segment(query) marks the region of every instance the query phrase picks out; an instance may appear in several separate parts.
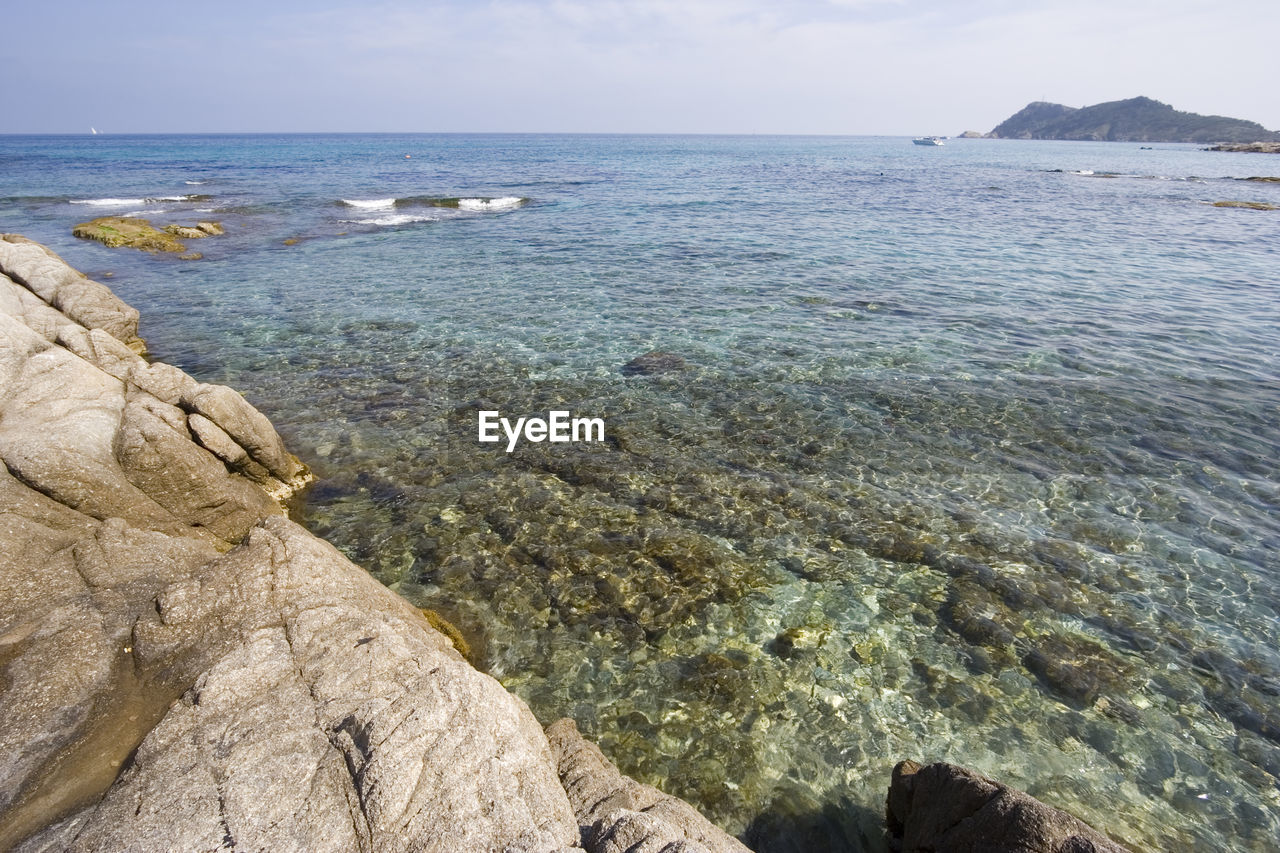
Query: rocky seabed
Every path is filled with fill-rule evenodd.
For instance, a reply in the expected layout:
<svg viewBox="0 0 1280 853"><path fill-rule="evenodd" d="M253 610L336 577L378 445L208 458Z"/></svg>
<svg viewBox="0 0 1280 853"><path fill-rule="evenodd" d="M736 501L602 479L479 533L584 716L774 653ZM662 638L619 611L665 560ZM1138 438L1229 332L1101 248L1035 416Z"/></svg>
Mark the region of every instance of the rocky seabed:
<svg viewBox="0 0 1280 853"><path fill-rule="evenodd" d="M36 243L3 234L0 250L0 709L0 850L591 851L601 853L717 853L747 849L684 802L626 777L566 719L543 728L524 703L469 663L425 615L287 516L282 503L312 479L263 415L230 388L200 382L174 367L147 360L135 310ZM902 762L893 773L885 833L895 850L1122 850L1086 825L1017 791L951 765Z"/></svg>

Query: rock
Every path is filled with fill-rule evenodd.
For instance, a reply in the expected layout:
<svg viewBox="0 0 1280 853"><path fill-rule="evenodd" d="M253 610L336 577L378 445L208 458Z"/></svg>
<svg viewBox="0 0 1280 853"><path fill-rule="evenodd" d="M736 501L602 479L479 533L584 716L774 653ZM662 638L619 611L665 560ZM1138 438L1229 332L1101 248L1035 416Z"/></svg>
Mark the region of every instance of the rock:
<svg viewBox="0 0 1280 853"><path fill-rule="evenodd" d="M219 458L232 470L243 473L259 484L268 485L273 481L269 471L251 459L247 451L233 440L224 430L211 420L197 413L193 413L187 417L187 427L198 443Z"/></svg>
<svg viewBox="0 0 1280 853"><path fill-rule="evenodd" d="M1222 208L1241 208L1257 210L1275 210L1280 209L1275 205L1260 202L1238 201L1228 201L1215 201L1212 206Z"/></svg>
<svg viewBox="0 0 1280 853"><path fill-rule="evenodd" d="M473 670L417 612L328 545L282 517L269 517L240 546L163 588L132 627L133 657L144 671L162 671L187 688L140 743L132 760L100 800L77 814L74 850L115 850L144 844L150 849L217 849L220 844L248 849L379 850L501 849L533 836L548 839L550 850L576 843L578 831L540 729L527 708L493 680Z"/></svg>
<svg viewBox="0 0 1280 853"><path fill-rule="evenodd" d="M145 353L145 345L138 335L139 313L119 299L105 286L89 279L69 266L59 257L45 247L14 234L2 234L0 238L0 268L9 279L27 289L51 308L61 313L70 321L90 329L100 329L119 340L135 352Z"/></svg>
<svg viewBox="0 0 1280 853"><path fill-rule="evenodd" d="M1248 153L1280 153L1280 142L1238 142L1215 145L1204 150L1210 151Z"/></svg>
<svg viewBox="0 0 1280 853"><path fill-rule="evenodd" d="M282 441L266 417L256 410L239 394L228 387L201 383L187 390L181 399L181 405L188 411L202 415L215 423L237 443L247 451L249 456L264 467L274 476L284 483L292 482L304 469L300 462L287 452Z"/></svg>
<svg viewBox="0 0 1280 853"><path fill-rule="evenodd" d="M161 252L181 253L186 251L186 247L174 234L154 228L148 219L132 217L108 217L96 218L88 222L78 224L71 229L74 237L95 240L111 248L126 247L152 253Z"/></svg>
<svg viewBox="0 0 1280 853"><path fill-rule="evenodd" d="M957 766L944 763L923 766L913 761L902 761L894 768L886 805L891 848L902 853L922 853L942 850L958 853L1122 853L1127 849L1075 818L1028 795Z"/></svg>
<svg viewBox="0 0 1280 853"><path fill-rule="evenodd" d="M588 829L584 834L584 847L592 853L627 853L631 851L684 851L690 853L750 853L744 844L729 836L684 802L622 775L595 745L583 738L572 720L562 719L549 726L546 731L558 769L560 780L568 795L579 824Z"/></svg>
<svg viewBox="0 0 1280 853"><path fill-rule="evenodd" d="M206 235L215 236L219 236L224 234L225 230L221 223L206 221L199 221L195 227Z"/></svg>
<svg viewBox="0 0 1280 853"><path fill-rule="evenodd" d="M636 357L622 366L620 370L624 376L646 376L681 371L687 368L687 362L679 355L660 350L653 350Z"/></svg>
<svg viewBox="0 0 1280 853"><path fill-rule="evenodd" d="M163 228L164 232L175 236L181 239L202 239L211 236L207 232L199 228L171 224Z"/></svg>
<svg viewBox="0 0 1280 853"><path fill-rule="evenodd" d="M0 455L10 472L28 486L94 519L123 518L138 526L178 534L187 526L130 482L114 451L126 404L126 384L101 371L61 347L54 346L8 315L0 315Z"/></svg>

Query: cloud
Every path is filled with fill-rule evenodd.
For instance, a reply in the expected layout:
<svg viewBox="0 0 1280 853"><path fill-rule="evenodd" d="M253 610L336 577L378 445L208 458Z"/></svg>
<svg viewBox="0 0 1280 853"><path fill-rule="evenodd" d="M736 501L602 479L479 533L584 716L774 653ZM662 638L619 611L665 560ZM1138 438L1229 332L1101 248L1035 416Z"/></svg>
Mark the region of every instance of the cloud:
<svg viewBox="0 0 1280 853"><path fill-rule="evenodd" d="M106 66L123 78L176 87L164 104L116 97L114 111L140 130L477 130L675 132L953 133L965 128L987 130L1030 100L1042 98L1078 105L1146 93L1183 109L1232 114L1280 126L1280 105L1272 95L1269 35L1280 23L1280 6L1268 0L1125 0L975 0L962 4L941 0L405 0L369 4L340 0L259 4L230 0L224 5L140 20L86 9L80 16L57 16L48 4L26 4L14 26L30 37L8 47L15 65L42 69L18 95L30 116L84 111L83 80Z"/></svg>

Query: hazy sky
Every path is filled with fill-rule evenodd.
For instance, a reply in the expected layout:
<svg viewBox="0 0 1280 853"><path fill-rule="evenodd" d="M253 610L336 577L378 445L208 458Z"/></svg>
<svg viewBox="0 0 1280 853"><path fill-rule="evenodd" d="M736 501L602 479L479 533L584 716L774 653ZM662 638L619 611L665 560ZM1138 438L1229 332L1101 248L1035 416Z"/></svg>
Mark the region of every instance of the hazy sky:
<svg viewBox="0 0 1280 853"><path fill-rule="evenodd" d="M1078 106L1144 94L1189 111L1230 115L1280 129L1275 38L1280 29L1278 0L663 0L277 0L164 3L29 1L6 4L0 50L0 132L111 132L366 131L484 131L955 134L966 129L986 131L1030 101L1043 99Z"/></svg>

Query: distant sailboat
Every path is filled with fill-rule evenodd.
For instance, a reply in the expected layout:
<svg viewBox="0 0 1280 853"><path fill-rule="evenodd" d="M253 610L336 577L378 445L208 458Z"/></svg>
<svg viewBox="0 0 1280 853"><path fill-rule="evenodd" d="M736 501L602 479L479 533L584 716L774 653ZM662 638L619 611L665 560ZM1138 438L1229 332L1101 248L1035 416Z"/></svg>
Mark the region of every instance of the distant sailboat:
<svg viewBox="0 0 1280 853"><path fill-rule="evenodd" d="M91 135L98 135L99 132L93 127L91 127Z"/></svg>

